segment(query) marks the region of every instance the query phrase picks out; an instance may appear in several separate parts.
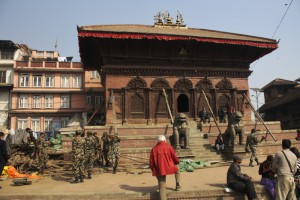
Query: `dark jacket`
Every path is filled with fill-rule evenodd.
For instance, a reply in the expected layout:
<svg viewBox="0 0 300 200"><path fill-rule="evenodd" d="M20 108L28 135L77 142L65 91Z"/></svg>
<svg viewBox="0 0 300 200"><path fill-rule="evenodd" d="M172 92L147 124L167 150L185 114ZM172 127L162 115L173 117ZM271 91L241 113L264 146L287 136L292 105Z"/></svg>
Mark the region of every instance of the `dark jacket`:
<svg viewBox="0 0 300 200"><path fill-rule="evenodd" d="M9 158L9 156L7 152L6 143L4 140L0 139L0 162L3 163L7 163L7 162Z"/></svg>
<svg viewBox="0 0 300 200"><path fill-rule="evenodd" d="M233 162L230 166L227 173L227 184L233 183L237 181L245 181L249 179L249 177L241 173L241 170L240 165L239 165L235 162Z"/></svg>

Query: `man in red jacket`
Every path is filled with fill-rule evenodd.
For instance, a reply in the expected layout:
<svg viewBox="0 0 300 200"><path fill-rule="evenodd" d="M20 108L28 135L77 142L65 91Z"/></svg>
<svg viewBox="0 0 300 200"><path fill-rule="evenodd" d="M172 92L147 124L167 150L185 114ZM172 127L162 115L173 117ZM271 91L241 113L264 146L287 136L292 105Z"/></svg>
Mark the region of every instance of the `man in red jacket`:
<svg viewBox="0 0 300 200"><path fill-rule="evenodd" d="M176 191L179 191L181 187L179 183L180 183L180 171L176 165L179 164L179 160L172 146L167 143L166 144L166 139L164 135L160 135L158 138L158 143L152 148L150 156L150 162L149 164L152 171L152 175L157 177L159 188L159 190L160 200L165 200L167 199L166 190L166 175L173 174L175 174L176 184Z"/></svg>

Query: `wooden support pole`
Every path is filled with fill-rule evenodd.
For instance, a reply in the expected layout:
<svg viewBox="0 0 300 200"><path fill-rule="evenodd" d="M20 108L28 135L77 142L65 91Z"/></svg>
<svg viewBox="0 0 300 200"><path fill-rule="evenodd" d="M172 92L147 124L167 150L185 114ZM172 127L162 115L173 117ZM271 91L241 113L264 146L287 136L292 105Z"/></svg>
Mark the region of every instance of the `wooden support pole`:
<svg viewBox="0 0 300 200"><path fill-rule="evenodd" d="M169 114L171 119L171 123L174 124L174 121L171 111L168 101L168 98L164 88L163 87L163 92L166 102Z"/></svg>
<svg viewBox="0 0 300 200"><path fill-rule="evenodd" d="M219 135L223 134L222 133L218 124L215 117L213 112L211 108L205 93L202 89L202 94L204 95L205 99L206 102L213 117L215 123L219 131Z"/></svg>
<svg viewBox="0 0 300 200"><path fill-rule="evenodd" d="M274 141L277 142L277 141L269 129L266 125L265 123L259 114L255 109L251 102L248 98L244 92L243 95L249 104L251 109L255 114L257 118L261 121L267 130L266 134L265 139L267 138L267 134L269 133Z"/></svg>
<svg viewBox="0 0 300 200"><path fill-rule="evenodd" d="M105 102L103 102L100 108L100 110L98 106L97 109L96 108L93 114L90 118L87 123L88 126L90 122L93 118L97 112L101 112L102 108L103 110L104 103Z"/></svg>
<svg viewBox="0 0 300 200"><path fill-rule="evenodd" d="M111 90L111 94L112 106L114 121L114 134L117 135L118 135L117 128L117 122L115 110L115 100L113 92L113 90Z"/></svg>

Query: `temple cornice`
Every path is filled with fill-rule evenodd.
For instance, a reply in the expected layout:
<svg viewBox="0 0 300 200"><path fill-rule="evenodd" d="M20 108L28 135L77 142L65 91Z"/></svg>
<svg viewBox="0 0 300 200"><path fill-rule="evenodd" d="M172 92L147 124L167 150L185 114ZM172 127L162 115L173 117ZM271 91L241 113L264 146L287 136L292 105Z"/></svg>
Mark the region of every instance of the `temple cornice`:
<svg viewBox="0 0 300 200"><path fill-rule="evenodd" d="M247 78L251 75L252 71L248 70L247 71L243 70L234 70L230 71L226 70L212 70L190 69L170 69L166 70L164 69L160 69L130 68L102 68L102 72L108 75L108 74L117 75L135 75L137 74L143 76L184 76L182 75L189 77L202 77L206 76L211 77L220 77L241 78Z"/></svg>

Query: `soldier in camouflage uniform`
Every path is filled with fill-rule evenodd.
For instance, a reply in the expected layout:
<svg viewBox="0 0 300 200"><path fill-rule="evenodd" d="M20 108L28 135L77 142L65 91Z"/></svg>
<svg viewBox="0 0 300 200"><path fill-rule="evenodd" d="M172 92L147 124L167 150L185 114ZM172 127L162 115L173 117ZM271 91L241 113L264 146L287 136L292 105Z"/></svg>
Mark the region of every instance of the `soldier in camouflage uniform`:
<svg viewBox="0 0 300 200"><path fill-rule="evenodd" d="M112 165L113 169L113 174L116 174L119 158L120 154L119 155L119 150L120 138L116 135L110 135L108 136L109 140L109 148L108 159L111 160Z"/></svg>
<svg viewBox="0 0 300 200"><path fill-rule="evenodd" d="M41 131L40 136L37 140L36 145L37 143L37 151L38 161L38 165L39 173L43 174L46 167L46 163L47 163L49 157L47 153L46 154L46 149L48 146L45 140L45 133Z"/></svg>
<svg viewBox="0 0 300 200"><path fill-rule="evenodd" d="M91 179L92 178L91 175L94 163L95 156L95 152L96 146L95 137L94 137L92 132L87 132L87 137L85 139L85 158L85 162L87 169L88 175L87 179Z"/></svg>
<svg viewBox="0 0 300 200"><path fill-rule="evenodd" d="M72 141L72 160L73 164L72 168L75 180L70 183L75 183L84 182L84 158L85 142L84 138L81 137L81 132L77 131L75 132L75 136Z"/></svg>
<svg viewBox="0 0 300 200"><path fill-rule="evenodd" d="M257 137L255 131L256 133L255 129L252 129L251 132L252 133L247 136L245 151L246 150L248 152L250 152L251 150L251 154L249 166L254 167L254 165L252 164L254 160L258 163L256 164L259 165L259 162L257 156L257 145L259 142L258 138ZM248 149L248 145L250 149L250 151Z"/></svg>
<svg viewBox="0 0 300 200"><path fill-rule="evenodd" d="M103 165L103 159L101 145L101 141L97 135L97 132L95 132L94 131L93 136L95 140L95 162L94 160L95 165L99 167Z"/></svg>
<svg viewBox="0 0 300 200"><path fill-rule="evenodd" d="M104 132L101 138L101 139L103 142L103 149L102 151L105 162L105 166L107 167L111 166L111 164L108 158L110 143L110 141L108 137L108 133L106 132Z"/></svg>

